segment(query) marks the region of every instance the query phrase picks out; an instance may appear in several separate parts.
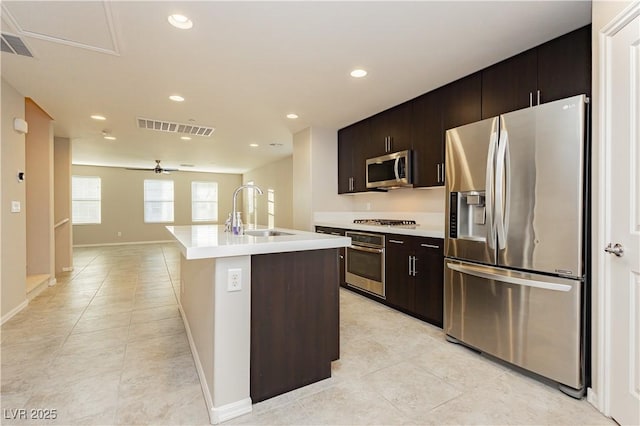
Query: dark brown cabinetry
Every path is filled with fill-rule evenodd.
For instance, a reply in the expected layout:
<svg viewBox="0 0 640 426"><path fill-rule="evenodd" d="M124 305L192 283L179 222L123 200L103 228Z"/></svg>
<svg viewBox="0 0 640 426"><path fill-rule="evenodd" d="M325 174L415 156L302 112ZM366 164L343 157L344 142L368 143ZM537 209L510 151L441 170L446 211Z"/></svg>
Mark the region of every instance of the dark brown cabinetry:
<svg viewBox="0 0 640 426"><path fill-rule="evenodd" d="M411 138L412 104L407 102L373 116L370 119L371 139L366 153L368 158L394 152L411 149L412 144Z"/></svg>
<svg viewBox="0 0 640 426"><path fill-rule="evenodd" d="M386 270L385 291L387 303L405 312L418 317L442 328L443 296L443 239L388 234L386 240L386 256L385 260Z"/></svg>
<svg viewBox="0 0 640 426"><path fill-rule="evenodd" d="M590 94L591 76L591 26L586 26L482 70L482 118L487 118L511 111L580 94Z"/></svg>
<svg viewBox="0 0 640 426"><path fill-rule="evenodd" d="M482 118L493 117L503 113L531 106L537 89L537 55L536 50L532 49L482 70Z"/></svg>
<svg viewBox="0 0 640 426"><path fill-rule="evenodd" d="M338 131L338 193L343 193L362 192L366 191L366 178L365 165L366 149L370 136L370 131L369 120L365 120L342 129Z"/></svg>
<svg viewBox="0 0 640 426"><path fill-rule="evenodd" d="M339 251L339 282L340 286L346 287L345 274L345 248L343 247L338 249ZM315 227L317 233L327 234L339 236L345 236L345 229L318 226Z"/></svg>
<svg viewBox="0 0 640 426"><path fill-rule="evenodd" d="M327 249L284 253L279 253L251 256L251 341L250 364L250 396L254 403L323 379L331 377L331 361L339 359L339 307L337 249Z"/></svg>
<svg viewBox="0 0 640 426"><path fill-rule="evenodd" d="M540 103L549 102L580 94L591 95L591 25L588 25L546 43L537 48L538 58L538 87L540 91Z"/></svg>
<svg viewBox="0 0 640 426"><path fill-rule="evenodd" d="M591 25L569 33L418 97L339 131L338 135L339 175L338 193L366 192L365 162L367 158L411 148L413 152L413 180L416 187L440 186L444 184L444 136L445 130L511 111L584 93L590 96L591 88Z"/></svg>
<svg viewBox="0 0 640 426"><path fill-rule="evenodd" d="M443 126L445 131L448 129L475 122L481 120L481 108L482 84L481 73L477 72L447 85L442 88Z"/></svg>
<svg viewBox="0 0 640 426"><path fill-rule="evenodd" d="M441 95L441 90L436 90L418 97L413 101L412 118L413 162L414 187L428 187L444 185L444 136L442 120Z"/></svg>

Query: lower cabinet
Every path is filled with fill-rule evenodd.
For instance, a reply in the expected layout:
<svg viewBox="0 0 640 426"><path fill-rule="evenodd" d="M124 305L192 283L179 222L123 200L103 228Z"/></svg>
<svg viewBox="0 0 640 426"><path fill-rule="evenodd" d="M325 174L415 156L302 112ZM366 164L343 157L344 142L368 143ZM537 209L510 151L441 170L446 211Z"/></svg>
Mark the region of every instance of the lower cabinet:
<svg viewBox="0 0 640 426"><path fill-rule="evenodd" d="M385 279L386 302L393 307L420 318L442 328L443 322L443 240L438 238L416 237L393 234L387 234L386 244Z"/></svg>
<svg viewBox="0 0 640 426"><path fill-rule="evenodd" d="M341 287L346 287L345 274L345 247L340 248L338 253L339 259L339 283ZM321 226L316 226L315 228L317 233L329 234L339 236L345 236L345 229L327 227Z"/></svg>

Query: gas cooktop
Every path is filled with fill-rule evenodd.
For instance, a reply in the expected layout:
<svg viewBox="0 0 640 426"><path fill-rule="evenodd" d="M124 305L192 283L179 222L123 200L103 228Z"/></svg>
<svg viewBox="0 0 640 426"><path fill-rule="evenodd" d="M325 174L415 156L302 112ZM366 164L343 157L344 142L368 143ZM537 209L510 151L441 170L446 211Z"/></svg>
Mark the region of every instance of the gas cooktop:
<svg viewBox="0 0 640 426"><path fill-rule="evenodd" d="M386 219L356 219L352 222L355 224L359 224L381 226L391 226L412 227L416 227L416 223L415 220L408 220Z"/></svg>

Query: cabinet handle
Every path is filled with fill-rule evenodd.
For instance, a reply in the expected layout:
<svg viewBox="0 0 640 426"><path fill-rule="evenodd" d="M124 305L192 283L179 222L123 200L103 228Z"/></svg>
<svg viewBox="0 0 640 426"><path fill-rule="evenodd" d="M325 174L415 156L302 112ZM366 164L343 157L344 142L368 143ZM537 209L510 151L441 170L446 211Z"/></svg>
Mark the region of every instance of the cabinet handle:
<svg viewBox="0 0 640 426"><path fill-rule="evenodd" d="M533 94L531 91L529 94L529 107L532 107L533 105Z"/></svg>
<svg viewBox="0 0 640 426"><path fill-rule="evenodd" d="M541 94L540 90L537 90L537 105L540 105Z"/></svg>
<svg viewBox="0 0 640 426"><path fill-rule="evenodd" d="M413 276L412 265L412 256L409 256L408 259L408 274L409 276Z"/></svg>
<svg viewBox="0 0 640 426"><path fill-rule="evenodd" d="M417 275L416 266L416 262L417 258L414 256L412 256L413 262L413 276L415 277Z"/></svg>
<svg viewBox="0 0 640 426"><path fill-rule="evenodd" d="M441 163L438 163L437 166L437 183L441 182L440 181L441 167Z"/></svg>
<svg viewBox="0 0 640 426"><path fill-rule="evenodd" d="M443 162L441 166L441 182L444 183L445 181L445 163Z"/></svg>
<svg viewBox="0 0 640 426"><path fill-rule="evenodd" d="M425 244L421 244L422 247L429 248L438 249L441 248L437 245Z"/></svg>
<svg viewBox="0 0 640 426"><path fill-rule="evenodd" d="M399 244L404 244L404 241L390 239L386 241L389 241L387 242Z"/></svg>
<svg viewBox="0 0 640 426"><path fill-rule="evenodd" d="M389 140L388 144L389 146L388 150L390 153L393 149L392 142L393 144L393 138L392 136L388 136L388 142Z"/></svg>

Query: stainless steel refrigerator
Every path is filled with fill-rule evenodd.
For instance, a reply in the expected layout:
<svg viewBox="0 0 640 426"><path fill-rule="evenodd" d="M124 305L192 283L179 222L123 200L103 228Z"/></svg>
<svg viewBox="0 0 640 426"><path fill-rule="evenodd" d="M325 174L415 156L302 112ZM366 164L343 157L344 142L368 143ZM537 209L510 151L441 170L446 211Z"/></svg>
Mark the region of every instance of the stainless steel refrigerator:
<svg viewBox="0 0 640 426"><path fill-rule="evenodd" d="M584 355L585 217L585 169L588 99L581 95L505 114L446 131L446 200L444 330L449 340L459 342L555 381L562 391L576 397L582 396L585 388Z"/></svg>

